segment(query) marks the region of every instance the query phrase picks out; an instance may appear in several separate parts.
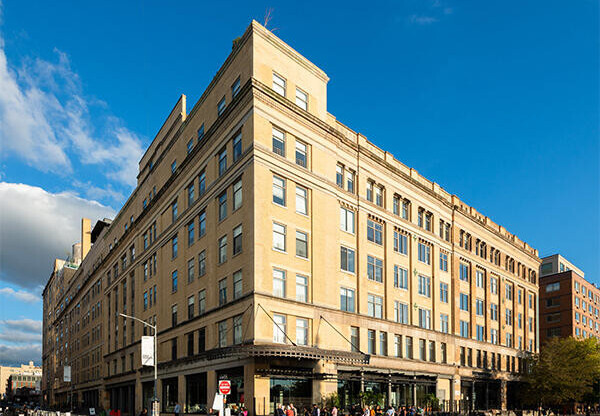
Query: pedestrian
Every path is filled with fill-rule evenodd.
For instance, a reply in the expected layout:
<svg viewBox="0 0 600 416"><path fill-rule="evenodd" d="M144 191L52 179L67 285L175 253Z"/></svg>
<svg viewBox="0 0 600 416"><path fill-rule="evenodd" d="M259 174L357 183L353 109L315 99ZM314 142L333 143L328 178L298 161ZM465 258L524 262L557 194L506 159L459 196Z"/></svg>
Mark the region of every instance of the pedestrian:
<svg viewBox="0 0 600 416"><path fill-rule="evenodd" d="M279 403L276 410L276 416L285 416L285 412L284 411L281 403Z"/></svg>
<svg viewBox="0 0 600 416"><path fill-rule="evenodd" d="M175 416L179 416L181 412L181 407L179 403L177 401L174 407L174 412Z"/></svg>
<svg viewBox="0 0 600 416"><path fill-rule="evenodd" d="M331 416L338 416L338 410L336 406L334 404L331 410Z"/></svg>
<svg viewBox="0 0 600 416"><path fill-rule="evenodd" d="M320 416L320 410L315 403L314 405L313 403L313 407L312 411L311 416Z"/></svg>
<svg viewBox="0 0 600 416"><path fill-rule="evenodd" d="M148 416L148 412L147 408L143 408L140 414L140 416Z"/></svg>

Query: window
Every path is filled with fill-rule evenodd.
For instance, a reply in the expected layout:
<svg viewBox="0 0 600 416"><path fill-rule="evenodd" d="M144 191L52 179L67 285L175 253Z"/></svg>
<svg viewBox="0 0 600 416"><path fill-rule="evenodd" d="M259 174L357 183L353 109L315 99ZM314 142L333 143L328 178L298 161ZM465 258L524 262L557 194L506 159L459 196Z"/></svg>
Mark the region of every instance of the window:
<svg viewBox="0 0 600 416"><path fill-rule="evenodd" d="M242 225L240 225L233 229L233 255L239 254L242 250Z"/></svg>
<svg viewBox="0 0 600 416"><path fill-rule="evenodd" d="M194 281L195 276L194 263L194 259L192 259L188 261L188 265L187 269L188 273L188 283L190 283Z"/></svg>
<svg viewBox="0 0 600 416"><path fill-rule="evenodd" d="M297 105L306 111L308 107L308 95L300 89L296 88L296 105Z"/></svg>
<svg viewBox="0 0 600 416"><path fill-rule="evenodd" d="M199 185L198 190L199 196L202 196L206 191L206 174L204 171L200 173L199 178Z"/></svg>
<svg viewBox="0 0 600 416"><path fill-rule="evenodd" d="M177 325L177 305L172 305L172 325L173 327Z"/></svg>
<svg viewBox="0 0 600 416"><path fill-rule="evenodd" d="M227 321L225 320L218 323L218 343L220 348L226 347L227 345Z"/></svg>
<svg viewBox="0 0 600 416"><path fill-rule="evenodd" d="M380 340L379 344L380 348L380 355L385 356L387 356L388 352L387 343L387 333L382 331L380 333Z"/></svg>
<svg viewBox="0 0 600 416"><path fill-rule="evenodd" d="M195 199L195 189L194 182L192 182L188 185L187 190L188 202L188 206L190 206L194 203Z"/></svg>
<svg viewBox="0 0 600 416"><path fill-rule="evenodd" d="M206 309L206 292L205 290L201 290L198 294L198 314L201 315L205 313Z"/></svg>
<svg viewBox="0 0 600 416"><path fill-rule="evenodd" d="M308 211L307 199L308 193L307 189L297 185L296 188L296 212L300 213L301 214L307 215Z"/></svg>
<svg viewBox="0 0 600 416"><path fill-rule="evenodd" d="M224 148L219 152L218 157L218 172L219 176L223 175L227 169L227 152L226 148Z"/></svg>
<svg viewBox="0 0 600 416"><path fill-rule="evenodd" d="M510 283L506 283L505 286L505 299L508 300L512 300L513 296L513 288L511 284Z"/></svg>
<svg viewBox="0 0 600 416"><path fill-rule="evenodd" d="M465 338L469 338L469 323L461 320L460 323L460 336Z"/></svg>
<svg viewBox="0 0 600 416"><path fill-rule="evenodd" d="M272 151L276 154L281 155L279 156L285 157L285 134L279 130L273 127L272 132Z"/></svg>
<svg viewBox="0 0 600 416"><path fill-rule="evenodd" d="M206 231L206 213L207 212L203 211L199 214L199 237L201 237L205 235Z"/></svg>
<svg viewBox="0 0 600 416"><path fill-rule="evenodd" d="M243 288L242 275L242 271L240 270L236 271L233 275L233 298L236 299L240 298L242 296Z"/></svg>
<svg viewBox="0 0 600 416"><path fill-rule="evenodd" d="M476 286L479 288L485 288L485 280L483 271L479 270L476 270Z"/></svg>
<svg viewBox="0 0 600 416"><path fill-rule="evenodd" d="M426 359L426 340L424 339L419 339L419 359L423 361L427 360Z"/></svg>
<svg viewBox="0 0 600 416"><path fill-rule="evenodd" d="M296 344L299 345L308 345L308 319L296 318Z"/></svg>
<svg viewBox="0 0 600 416"><path fill-rule="evenodd" d="M374 184L372 181L368 181L367 183L366 192L366 199L371 202L373 202L374 192Z"/></svg>
<svg viewBox="0 0 600 416"><path fill-rule="evenodd" d="M336 185L339 187L343 189L344 185L344 168L342 165L338 164L337 166L336 164Z"/></svg>
<svg viewBox="0 0 600 416"><path fill-rule="evenodd" d="M402 289L407 289L408 287L408 270L397 265L395 265L394 268L394 287Z"/></svg>
<svg viewBox="0 0 600 416"><path fill-rule="evenodd" d="M397 357L401 358L402 356L402 335L394 335L394 355Z"/></svg>
<svg viewBox="0 0 600 416"><path fill-rule="evenodd" d="M498 330L496 329L491 329L490 332L490 342L493 344L498 344Z"/></svg>
<svg viewBox="0 0 600 416"><path fill-rule="evenodd" d="M194 243L195 237L195 225L193 221L189 223L187 227L188 241L188 245L190 246Z"/></svg>
<svg viewBox="0 0 600 416"><path fill-rule="evenodd" d="M205 131L204 126L204 124L202 124L198 130L197 133L198 142L199 142L203 139Z"/></svg>
<svg viewBox="0 0 600 416"><path fill-rule="evenodd" d="M305 276L300 275L296 275L296 300L302 302L307 302L308 300L308 278Z"/></svg>
<svg viewBox="0 0 600 416"><path fill-rule="evenodd" d="M433 341L429 341L429 361L431 362L435 362L436 360L436 355L435 342Z"/></svg>
<svg viewBox="0 0 600 416"><path fill-rule="evenodd" d="M348 272L355 273L355 250L342 246L340 251L341 253L341 269Z"/></svg>
<svg viewBox="0 0 600 416"><path fill-rule="evenodd" d="M359 351L360 339L360 335L359 328L357 327L351 327L350 341L351 345L351 349L354 353Z"/></svg>
<svg viewBox="0 0 600 416"><path fill-rule="evenodd" d="M413 337L409 336L406 336L405 339L406 340L405 345L405 353L406 351L405 357L408 359L413 359Z"/></svg>
<svg viewBox="0 0 600 416"><path fill-rule="evenodd" d="M224 263L227 259L227 234L219 239L218 250L218 258L219 264Z"/></svg>
<svg viewBox="0 0 600 416"><path fill-rule="evenodd" d="M476 315L481 316L485 315L484 314L484 300L480 299L476 299Z"/></svg>
<svg viewBox="0 0 600 416"><path fill-rule="evenodd" d="M375 189L375 202L378 206L382 207L384 206L383 199L383 194L384 190L383 187L379 186L375 186L374 191Z"/></svg>
<svg viewBox="0 0 600 416"><path fill-rule="evenodd" d="M355 215L354 211L341 207L340 208L340 230L354 234L355 228L354 229L355 219Z"/></svg>
<svg viewBox="0 0 600 416"><path fill-rule="evenodd" d="M178 274L177 270L176 270L172 272L172 292L177 292L178 288Z"/></svg>
<svg viewBox="0 0 600 416"><path fill-rule="evenodd" d="M176 200L172 203L171 208L172 218L172 222L174 222L177 220L178 214L178 207L177 200Z"/></svg>
<svg viewBox="0 0 600 416"><path fill-rule="evenodd" d="M401 213L401 217L406 220L409 220L410 218L410 201L403 199L401 205L402 210Z"/></svg>
<svg viewBox="0 0 600 416"><path fill-rule="evenodd" d="M235 345L243 343L242 342L243 335L242 326L243 317L242 315L238 315L233 318L233 342Z"/></svg>
<svg viewBox="0 0 600 416"><path fill-rule="evenodd" d="M459 269L459 276L460 280L467 282L469 281L469 267L467 264L461 263L460 262Z"/></svg>
<svg viewBox="0 0 600 416"><path fill-rule="evenodd" d="M174 160L171 165L171 170L172 174L174 174L177 168L177 162L178 161Z"/></svg>
<svg viewBox="0 0 600 416"><path fill-rule="evenodd" d="M188 319L192 319L194 317L195 307L195 298L193 294L192 296L188 297Z"/></svg>
<svg viewBox="0 0 600 416"><path fill-rule="evenodd" d="M277 223L273 223L273 248L285 252L286 250L286 226Z"/></svg>
<svg viewBox="0 0 600 416"><path fill-rule="evenodd" d="M223 305L227 303L227 278L225 278L220 280L218 284L219 302L219 306Z"/></svg>
<svg viewBox="0 0 600 416"><path fill-rule="evenodd" d="M448 254L443 252L441 252L440 255L440 261L439 259L440 265L440 270L444 271L448 271Z"/></svg>
<svg viewBox="0 0 600 416"><path fill-rule="evenodd" d="M240 77L238 77L231 87L232 93L232 97L234 97L239 93L241 85Z"/></svg>
<svg viewBox="0 0 600 416"><path fill-rule="evenodd" d="M493 321L498 321L498 305L493 303L490 306L490 319Z"/></svg>
<svg viewBox="0 0 600 416"><path fill-rule="evenodd" d="M347 169L349 170L346 170L346 178L347 188L348 192L353 193L354 193L354 187L355 177L355 173L351 170Z"/></svg>
<svg viewBox="0 0 600 416"><path fill-rule="evenodd" d="M449 316L446 314L442 314L444 313L440 314L440 331L443 333L449 333Z"/></svg>
<svg viewBox="0 0 600 416"><path fill-rule="evenodd" d="M469 312L469 295L467 294L461 293L460 296L460 310Z"/></svg>
<svg viewBox="0 0 600 416"><path fill-rule="evenodd" d="M273 295L280 297L286 297L286 287L285 283L286 279L286 272L283 270L273 269Z"/></svg>
<svg viewBox="0 0 600 416"><path fill-rule="evenodd" d="M493 294L498 294L498 279L494 277L491 277L490 280L490 292Z"/></svg>
<svg viewBox="0 0 600 416"><path fill-rule="evenodd" d="M428 276L419 275L418 278L418 294L422 295L429 298L431 296L430 283L430 277Z"/></svg>
<svg viewBox="0 0 600 416"><path fill-rule="evenodd" d="M176 258L177 256L177 236L175 236L171 241L171 258Z"/></svg>
<svg viewBox="0 0 600 416"><path fill-rule="evenodd" d="M424 263L429 264L430 264L430 255L431 247L422 243L418 243L418 260Z"/></svg>
<svg viewBox="0 0 600 416"><path fill-rule="evenodd" d="M206 274L206 252L204 249L198 256L198 274L200 278Z"/></svg>
<svg viewBox="0 0 600 416"><path fill-rule="evenodd" d="M218 103L217 108L218 113L219 117L224 111L226 106L226 97L223 97Z"/></svg>
<svg viewBox="0 0 600 416"><path fill-rule="evenodd" d="M433 214L429 212L425 213L425 227L424 225L425 230L430 231L432 231L432 226Z"/></svg>
<svg viewBox="0 0 600 416"><path fill-rule="evenodd" d="M276 176L273 176L273 183L272 187L273 197L273 202L279 205L284 206L286 205L286 180Z"/></svg>
<svg viewBox="0 0 600 416"><path fill-rule="evenodd" d="M551 283L546 285L546 291L547 293L556 291L560 290L560 282L554 282L556 283Z"/></svg>
<svg viewBox="0 0 600 416"><path fill-rule="evenodd" d="M367 236L368 240L377 244L381 245L382 243L382 224L374 222L375 221L369 220L367 222Z"/></svg>
<svg viewBox="0 0 600 416"><path fill-rule="evenodd" d="M308 237L306 233L298 231L296 231L296 256L304 258L308 258Z"/></svg>
<svg viewBox="0 0 600 416"><path fill-rule="evenodd" d="M242 136L241 132L234 137L233 142L233 162L235 162L241 157L242 153Z"/></svg>
<svg viewBox="0 0 600 416"><path fill-rule="evenodd" d="M484 326L480 325L476 325L476 339L479 341L485 341L485 333Z"/></svg>
<svg viewBox="0 0 600 416"><path fill-rule="evenodd" d="M147 310L148 306L148 292L144 292L143 295L143 306L144 310Z"/></svg>
<svg viewBox="0 0 600 416"><path fill-rule="evenodd" d="M286 95L286 80L282 77L279 75L275 73L273 73L273 90L277 93L285 97Z"/></svg>
<svg viewBox="0 0 600 416"><path fill-rule="evenodd" d="M242 191L242 180L240 179L234 183L233 188L233 211L234 211L241 207L242 203L243 196Z"/></svg>
<svg viewBox="0 0 600 416"><path fill-rule="evenodd" d="M383 282L383 260L376 258L372 256L367 256L367 273L368 279L381 283Z"/></svg>
<svg viewBox="0 0 600 416"><path fill-rule="evenodd" d="M513 322L512 311L511 309L506 308L505 313L505 321L506 325L512 326Z"/></svg>
<svg viewBox="0 0 600 416"><path fill-rule="evenodd" d="M273 342L278 343L286 343L286 317L278 314L274 314L273 317L274 324L273 329Z"/></svg>
<svg viewBox="0 0 600 416"><path fill-rule="evenodd" d="M353 289L345 288L340 288L340 310L350 312L355 312L355 293Z"/></svg>
<svg viewBox="0 0 600 416"><path fill-rule="evenodd" d="M428 309L420 308L418 309L419 317L419 327L426 329L431 329L431 311Z"/></svg>
<svg viewBox="0 0 600 416"><path fill-rule="evenodd" d="M448 284L443 282L440 282L440 301L444 303L448 303Z"/></svg>
<svg viewBox="0 0 600 416"><path fill-rule="evenodd" d="M368 353L372 355L375 355L376 351L376 331L374 330L370 330L369 328L368 333L368 340L367 338L368 344Z"/></svg>
<svg viewBox="0 0 600 416"><path fill-rule="evenodd" d="M383 302L382 298L378 296L369 294L368 297L368 315L377 318L382 318Z"/></svg>
<svg viewBox="0 0 600 416"><path fill-rule="evenodd" d="M220 194L218 198L219 214L219 221L220 221L224 220L227 216L227 191L224 191L224 192Z"/></svg>
<svg viewBox="0 0 600 416"><path fill-rule="evenodd" d="M190 154L193 149L194 145L194 139L193 137L188 141L187 146L187 154Z"/></svg>
<svg viewBox="0 0 600 416"><path fill-rule="evenodd" d="M296 139L295 150L296 148L295 155L296 164L305 168L307 167L307 145L297 140Z"/></svg>
<svg viewBox="0 0 600 416"><path fill-rule="evenodd" d="M395 230L394 233L394 251L401 254L407 255L408 249L408 239L406 235L399 232Z"/></svg>

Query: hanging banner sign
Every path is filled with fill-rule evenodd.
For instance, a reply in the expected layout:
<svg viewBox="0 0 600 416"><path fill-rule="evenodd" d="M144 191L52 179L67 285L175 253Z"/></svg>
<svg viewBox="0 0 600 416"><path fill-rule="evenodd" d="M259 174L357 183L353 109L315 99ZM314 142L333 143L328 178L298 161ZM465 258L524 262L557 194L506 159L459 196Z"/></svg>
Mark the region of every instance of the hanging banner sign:
<svg viewBox="0 0 600 416"><path fill-rule="evenodd" d="M142 366L154 366L154 361L155 357L154 350L154 337L150 336L142 336L141 343L141 356Z"/></svg>

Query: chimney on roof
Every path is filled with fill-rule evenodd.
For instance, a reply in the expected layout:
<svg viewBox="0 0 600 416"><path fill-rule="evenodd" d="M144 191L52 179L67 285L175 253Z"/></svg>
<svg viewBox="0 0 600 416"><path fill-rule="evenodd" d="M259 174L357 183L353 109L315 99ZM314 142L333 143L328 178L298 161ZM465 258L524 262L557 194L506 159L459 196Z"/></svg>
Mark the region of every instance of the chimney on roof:
<svg viewBox="0 0 600 416"><path fill-rule="evenodd" d="M82 261L85 258L91 247L91 220L87 218L82 218L81 229L81 257Z"/></svg>

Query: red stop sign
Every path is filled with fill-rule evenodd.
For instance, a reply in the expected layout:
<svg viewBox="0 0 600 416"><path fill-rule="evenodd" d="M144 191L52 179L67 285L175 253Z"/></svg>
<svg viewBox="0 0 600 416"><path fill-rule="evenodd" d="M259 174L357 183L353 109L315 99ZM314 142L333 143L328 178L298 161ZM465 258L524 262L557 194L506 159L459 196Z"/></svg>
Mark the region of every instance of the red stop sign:
<svg viewBox="0 0 600 416"><path fill-rule="evenodd" d="M231 390L231 382L228 380L220 380L218 385L219 393L226 395L230 394Z"/></svg>

